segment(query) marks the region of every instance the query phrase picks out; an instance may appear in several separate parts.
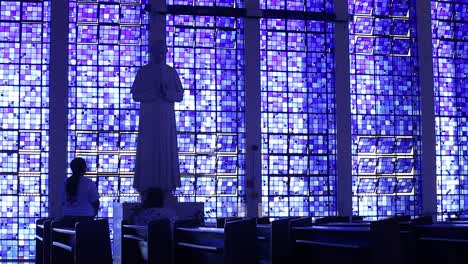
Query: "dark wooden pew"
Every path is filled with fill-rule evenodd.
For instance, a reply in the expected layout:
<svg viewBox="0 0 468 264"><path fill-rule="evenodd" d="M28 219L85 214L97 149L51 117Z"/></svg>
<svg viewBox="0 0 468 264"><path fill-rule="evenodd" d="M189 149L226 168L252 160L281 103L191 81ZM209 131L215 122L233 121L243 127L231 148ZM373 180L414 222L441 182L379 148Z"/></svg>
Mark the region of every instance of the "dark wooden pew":
<svg viewBox="0 0 468 264"><path fill-rule="evenodd" d="M300 219L300 217L291 217L278 219L271 222L269 217L259 217L261 218L256 218L257 236L256 248L258 256L259 263L264 264L283 264L290 263L289 239L290 237L290 221ZM216 223L216 227L220 228L224 226L226 222L240 220L243 218L233 217L231 218L219 218Z"/></svg>
<svg viewBox="0 0 468 264"><path fill-rule="evenodd" d="M256 250L258 255L259 263L264 264L271 264L271 241L272 231L271 224L269 223L260 223L260 225L257 218L256 235L257 236L256 243Z"/></svg>
<svg viewBox="0 0 468 264"><path fill-rule="evenodd" d="M176 221L174 228L174 258L176 264L194 263L209 264L235 264L239 263L252 264L257 263L258 259L257 255L256 246L257 235L256 230L256 218L251 219L228 221L225 224L224 228L208 227L199 226L197 223L185 221L185 222Z"/></svg>
<svg viewBox="0 0 468 264"><path fill-rule="evenodd" d="M76 223L74 228L64 227L63 222L59 220L51 222L50 238L51 244L50 259L52 264L72 263L83 264L90 264L94 263L98 264L112 264L112 255L110 246L109 227L107 219L100 219L102 220L84 221L80 221Z"/></svg>
<svg viewBox="0 0 468 264"><path fill-rule="evenodd" d="M272 228L269 217L260 217L256 218L257 228L257 239L256 248L258 253L259 263L266 264L271 263L271 242ZM224 228L226 222L243 220L243 218L239 217L225 217L216 219L216 228Z"/></svg>
<svg viewBox="0 0 468 264"><path fill-rule="evenodd" d="M257 242L256 247L259 263L264 264L283 264L290 263L289 239L290 235L290 221L300 219L300 217L295 217L281 218L270 222L269 217L256 218L257 226ZM216 227L221 228L228 222L242 220L242 218L236 217L230 218L217 218Z"/></svg>
<svg viewBox="0 0 468 264"><path fill-rule="evenodd" d="M314 223L317 224L336 223L356 222L360 222L363 221L363 217L361 216L328 216L326 217L321 217L316 219Z"/></svg>
<svg viewBox="0 0 468 264"><path fill-rule="evenodd" d="M35 249L36 253L35 258L35 264L50 264L50 225L54 218L41 218L36 221Z"/></svg>
<svg viewBox="0 0 468 264"><path fill-rule="evenodd" d="M400 227L398 222L394 219L387 219L355 225L351 223L347 226L343 223L339 226L329 225L320 225L300 226L292 228L292 263L312 263L311 260L318 264L329 263L351 263L362 264L367 263L371 264L384 263L401 263Z"/></svg>
<svg viewBox="0 0 468 264"><path fill-rule="evenodd" d="M404 216L399 215L392 217L395 220L400 224L400 246L401 260L400 264L411 264L416 262L415 254L416 248L415 239L415 235L413 229L413 220L417 222L427 221L427 218L416 218L412 220L410 216ZM351 222L350 222L344 218L340 219L335 219L329 218L328 221L318 221L321 225L341 227L370 227L371 222L362 220L358 218Z"/></svg>
<svg viewBox="0 0 468 264"><path fill-rule="evenodd" d="M275 220L271 224L271 239L270 243L271 251L271 264L282 264L291 263L291 246L290 242L291 238L291 226L308 225L312 222L310 217L300 218L302 217L289 217Z"/></svg>
<svg viewBox="0 0 468 264"><path fill-rule="evenodd" d="M122 247L121 251L122 257L122 264L146 263L151 264L168 264L172 263L172 239L171 222L166 218L151 221L147 226L131 225L127 224L125 220L122 223ZM140 243L146 244L147 256L147 260L146 262L141 254Z"/></svg>
<svg viewBox="0 0 468 264"><path fill-rule="evenodd" d="M468 259L468 224L447 222L441 222L439 223L420 225L416 225L414 228L416 236L416 254L415 258L419 261L416 263L465 263Z"/></svg>
<svg viewBox="0 0 468 264"><path fill-rule="evenodd" d="M219 228L224 228L224 227L227 222L234 221L242 220L244 218L240 217L221 217L216 219L216 227Z"/></svg>

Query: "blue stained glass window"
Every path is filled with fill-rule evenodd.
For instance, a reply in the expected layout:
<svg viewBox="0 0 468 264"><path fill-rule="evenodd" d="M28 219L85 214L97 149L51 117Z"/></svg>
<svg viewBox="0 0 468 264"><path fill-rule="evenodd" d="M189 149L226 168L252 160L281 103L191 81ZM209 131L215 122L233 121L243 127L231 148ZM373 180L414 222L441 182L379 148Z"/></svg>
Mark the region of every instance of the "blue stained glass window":
<svg viewBox="0 0 468 264"><path fill-rule="evenodd" d="M281 10L296 11L324 12L333 12L333 0L260 0L260 8L263 9Z"/></svg>
<svg viewBox="0 0 468 264"><path fill-rule="evenodd" d="M395 165L395 158L389 157L382 157L378 158L378 164L376 173L383 174L392 174L394 173Z"/></svg>
<svg viewBox="0 0 468 264"><path fill-rule="evenodd" d="M411 152L413 149L413 140L410 138L398 138L395 144L396 144L396 149L395 151L399 153L411 153Z"/></svg>
<svg viewBox="0 0 468 264"><path fill-rule="evenodd" d="M447 218L447 213L466 209L467 205L466 193L466 179L468 175L468 146L465 142L468 142L468 78L468 49L466 44L468 28L468 19L467 15L468 3L461 1L437 1L432 2L432 32L434 75L434 94L435 120L437 176L437 210L439 214L439 219Z"/></svg>
<svg viewBox="0 0 468 264"><path fill-rule="evenodd" d="M408 193L412 192L414 184L414 179L412 178L399 178L397 182L397 190L395 190L399 193Z"/></svg>
<svg viewBox="0 0 468 264"><path fill-rule="evenodd" d="M88 2L69 0L69 71L68 156L69 163L75 156L81 156L87 161L89 170L87 175L97 182L101 204L98 216L109 218L112 224L113 202L137 201L137 194L132 187L137 135L139 106L131 100L130 88L138 68L147 62L148 15L144 11L144 7L149 1Z"/></svg>
<svg viewBox="0 0 468 264"><path fill-rule="evenodd" d="M49 95L50 1L0 1L0 81L1 85L0 106L0 136L1 140L0 151L0 210L0 223L2 227L0 242L0 261L33 261L35 256L35 221L39 218L48 216L48 172L49 138Z"/></svg>
<svg viewBox="0 0 468 264"><path fill-rule="evenodd" d="M385 217L398 213L416 215L421 211L417 202L420 197L419 181L420 177L420 147L421 143L418 68L416 40L415 0L396 0L392 1L380 0L349 0L348 9L353 18L349 25L350 33L351 113L353 146L352 150L353 162L353 213L372 219ZM370 187L375 183L376 187Z"/></svg>
<svg viewBox="0 0 468 264"><path fill-rule="evenodd" d="M375 158L361 158L359 161L359 170L358 168L359 173L375 173L376 168L377 164L377 159Z"/></svg>
<svg viewBox="0 0 468 264"><path fill-rule="evenodd" d="M358 142L358 152L361 153L374 153L376 149L377 142L377 138L366 137L362 137Z"/></svg>
<svg viewBox="0 0 468 264"><path fill-rule="evenodd" d="M358 192L359 194L370 193L370 194L374 193L376 187L377 181L376 179L372 178L361 178L359 179Z"/></svg>
<svg viewBox="0 0 468 264"><path fill-rule="evenodd" d="M244 75L244 23L242 18L220 17L214 16L167 15L167 42L169 51L166 61L178 71L185 91L184 100L176 105L176 117L182 186L176 191L179 201L205 202L205 217L209 222L218 217L245 216L245 98ZM197 1L197 4L206 3L218 4L230 1ZM173 1L178 4L183 1ZM190 5L191 1L185 1Z"/></svg>
<svg viewBox="0 0 468 264"><path fill-rule="evenodd" d="M262 172L262 214L269 217L292 216L321 216L334 215L336 211L335 193L336 189L335 153L336 141L334 72L333 42L334 26L332 22L285 19L274 19L264 18L260 20L261 30L260 48L261 60L260 68L261 72ZM263 5L269 8L286 1L262 1ZM320 1L324 7L326 2Z"/></svg>
<svg viewBox="0 0 468 264"><path fill-rule="evenodd" d="M394 177L380 177L378 180L378 182L377 193L382 194L394 194L397 181L398 180Z"/></svg>
<svg viewBox="0 0 468 264"><path fill-rule="evenodd" d="M400 174L407 173L409 174L413 172L412 171L414 167L414 159L410 158L398 158L396 162L395 168L395 172Z"/></svg>
<svg viewBox="0 0 468 264"><path fill-rule="evenodd" d="M377 148L377 153L380 154L390 154L394 153L395 145L395 138L389 137L382 137L378 139Z"/></svg>

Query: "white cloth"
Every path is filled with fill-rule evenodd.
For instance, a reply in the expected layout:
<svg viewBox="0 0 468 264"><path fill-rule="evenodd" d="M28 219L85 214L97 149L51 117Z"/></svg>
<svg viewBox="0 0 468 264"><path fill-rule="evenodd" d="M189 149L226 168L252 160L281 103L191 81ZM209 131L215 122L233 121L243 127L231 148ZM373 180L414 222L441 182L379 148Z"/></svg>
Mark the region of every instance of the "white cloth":
<svg viewBox="0 0 468 264"><path fill-rule="evenodd" d="M99 198L97 187L95 182L88 178L84 176L80 176L79 183L78 183L76 196L71 200L67 200L66 189L66 180L64 184L62 199L63 197L63 215L68 216L94 216L95 212L92 203L96 202Z"/></svg>
<svg viewBox="0 0 468 264"><path fill-rule="evenodd" d="M174 102L179 102L183 100L183 88L177 72L170 66L163 64L149 64L140 68L135 79L131 90L132 96L134 101L141 102L140 110L138 136L136 160L133 187L139 191L154 187L158 187L164 190L173 190L181 185L180 178L175 116L174 107Z"/></svg>

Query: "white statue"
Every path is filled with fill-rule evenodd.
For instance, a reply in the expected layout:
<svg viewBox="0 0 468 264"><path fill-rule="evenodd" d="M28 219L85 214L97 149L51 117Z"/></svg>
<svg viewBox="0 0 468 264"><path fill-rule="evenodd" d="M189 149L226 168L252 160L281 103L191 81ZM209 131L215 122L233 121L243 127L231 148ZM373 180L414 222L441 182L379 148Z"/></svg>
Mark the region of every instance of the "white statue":
<svg viewBox="0 0 468 264"><path fill-rule="evenodd" d="M133 100L141 103L139 121L137 149L134 180L133 187L141 194L150 188L161 188L167 194L174 190L181 185L179 167L175 114L174 107L174 102L179 102L183 100L183 88L176 70L165 63L165 56L167 52L167 48L163 40L150 46L150 63L140 68L137 74L131 89Z"/></svg>

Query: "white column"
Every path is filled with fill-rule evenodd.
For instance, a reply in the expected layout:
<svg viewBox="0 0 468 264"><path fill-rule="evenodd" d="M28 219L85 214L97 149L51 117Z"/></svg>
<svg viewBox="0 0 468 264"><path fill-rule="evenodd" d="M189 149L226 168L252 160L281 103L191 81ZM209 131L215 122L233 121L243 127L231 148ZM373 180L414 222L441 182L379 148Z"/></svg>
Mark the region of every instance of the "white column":
<svg viewBox="0 0 468 264"><path fill-rule="evenodd" d="M49 101L50 105L49 128L49 216L60 217L62 214L61 206L62 200L61 193L62 185L66 177L67 165L67 135L68 127L67 123L68 105L68 38L68 11L69 5L68 0L51 0L50 49L49 86Z"/></svg>
<svg viewBox="0 0 468 264"><path fill-rule="evenodd" d="M337 159L336 163L337 179L337 210L339 215L348 216L352 216L352 154L351 150L352 144L351 135L350 80L349 42L348 13L348 0L334 0L335 13L338 21L335 25L335 84L336 102L337 142Z"/></svg>
<svg viewBox="0 0 468 264"><path fill-rule="evenodd" d="M166 40L166 17L165 13L167 10L166 0L150 0L151 9L149 21L149 41L148 46L152 44L155 41L162 40Z"/></svg>
<svg viewBox="0 0 468 264"><path fill-rule="evenodd" d="M416 0L417 32L417 43L419 59L419 69L421 96L421 117L422 123L421 130L422 140L421 161L422 201L423 213L433 213L437 212L436 179L436 152L435 148L436 144L435 129L434 96L433 64L432 49L431 12L431 0Z"/></svg>
<svg viewBox="0 0 468 264"><path fill-rule="evenodd" d="M260 22L258 17L260 13L258 0L248 0L246 3L247 14L248 18L245 19L245 72L246 106L245 110L246 130L246 194L247 217L258 217L258 204L261 200L261 107L260 74Z"/></svg>

